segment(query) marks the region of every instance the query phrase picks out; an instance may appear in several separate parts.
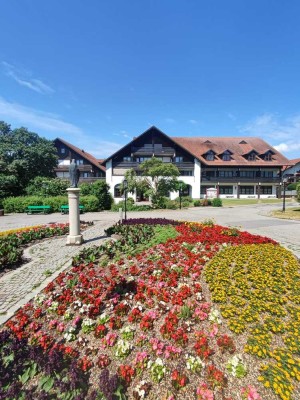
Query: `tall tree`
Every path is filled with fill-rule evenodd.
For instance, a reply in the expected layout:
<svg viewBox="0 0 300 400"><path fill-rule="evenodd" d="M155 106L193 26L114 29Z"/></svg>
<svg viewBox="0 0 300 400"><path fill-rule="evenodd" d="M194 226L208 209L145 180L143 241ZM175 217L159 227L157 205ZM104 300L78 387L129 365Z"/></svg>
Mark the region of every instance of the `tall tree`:
<svg viewBox="0 0 300 400"><path fill-rule="evenodd" d="M151 197L152 203L154 206L158 206L162 198L172 191L178 190L178 182L177 178L179 175L179 171L177 167L170 163L165 163L159 159L152 157L152 158L141 163L140 168L142 172L142 176L136 176L133 170L127 171L126 178L128 182L128 190L132 191L135 189L143 191L147 196Z"/></svg>
<svg viewBox="0 0 300 400"><path fill-rule="evenodd" d="M23 193L25 188L29 182L37 176L54 177L54 168L57 164L57 160L56 149L52 142L40 137L35 133L29 131L23 127L12 130L10 125L0 120L0 185L6 182L10 184L5 186L4 193L0 193L0 196L6 197L8 195L18 195Z"/></svg>

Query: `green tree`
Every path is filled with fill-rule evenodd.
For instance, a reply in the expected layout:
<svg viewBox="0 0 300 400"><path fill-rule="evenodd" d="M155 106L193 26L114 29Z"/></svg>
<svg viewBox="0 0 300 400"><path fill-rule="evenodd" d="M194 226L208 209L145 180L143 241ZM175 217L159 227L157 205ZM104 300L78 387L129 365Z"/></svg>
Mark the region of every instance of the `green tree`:
<svg viewBox="0 0 300 400"><path fill-rule="evenodd" d="M6 188L5 198L8 195L16 196L22 194L29 182L37 176L50 177L55 177L54 168L57 164L57 160L56 149L53 142L40 137L35 133L29 131L23 127L12 130L10 125L0 120L0 178L1 188L4 181L11 182Z"/></svg>
<svg viewBox="0 0 300 400"><path fill-rule="evenodd" d="M113 200L109 192L109 185L103 180L98 180L92 183L83 183L80 185L81 193L82 196L92 195L96 196L99 201L99 209L102 210L109 210L111 207Z"/></svg>
<svg viewBox="0 0 300 400"><path fill-rule="evenodd" d="M128 171L126 174L126 178L128 182L128 191L133 191L134 189L142 191L151 198L153 206L159 206L164 196L168 196L169 192L178 190L178 182L177 178L180 174L178 168L174 165L170 163L165 163L159 159L152 157L152 158L141 163L140 168L142 172L142 176L137 176L133 170Z"/></svg>
<svg viewBox="0 0 300 400"><path fill-rule="evenodd" d="M54 178L42 177L38 176L33 179L26 188L26 193L31 196L34 195L43 197L56 196L64 196L67 194L66 190L69 186L69 180L66 180L58 178Z"/></svg>
<svg viewBox="0 0 300 400"><path fill-rule="evenodd" d="M297 199L299 203L300 201L300 182L298 182L296 187L297 193Z"/></svg>

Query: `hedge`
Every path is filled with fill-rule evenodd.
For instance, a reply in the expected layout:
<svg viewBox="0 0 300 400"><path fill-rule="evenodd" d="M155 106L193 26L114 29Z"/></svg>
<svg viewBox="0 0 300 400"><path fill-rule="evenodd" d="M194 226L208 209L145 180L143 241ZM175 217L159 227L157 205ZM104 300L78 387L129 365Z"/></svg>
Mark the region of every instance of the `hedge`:
<svg viewBox="0 0 300 400"><path fill-rule="evenodd" d="M26 212L26 208L30 205L49 205L52 207L52 211L56 212L60 212L60 206L68 203L68 197L66 196L45 197L33 196L21 196L17 197L9 197L3 200L3 205L5 213L22 213ZM80 196L80 202L84 207L86 212L91 212L99 210L99 200L96 196L91 195L87 196Z"/></svg>

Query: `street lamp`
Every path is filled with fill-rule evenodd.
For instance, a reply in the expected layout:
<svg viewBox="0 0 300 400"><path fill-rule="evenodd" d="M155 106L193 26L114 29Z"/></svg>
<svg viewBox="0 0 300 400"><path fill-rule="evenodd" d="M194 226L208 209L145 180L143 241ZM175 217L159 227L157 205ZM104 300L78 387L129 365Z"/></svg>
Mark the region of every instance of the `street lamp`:
<svg viewBox="0 0 300 400"><path fill-rule="evenodd" d="M179 182L179 198L180 208L181 210L181 206L182 194L182 184L183 183Z"/></svg>
<svg viewBox="0 0 300 400"><path fill-rule="evenodd" d="M128 182L125 178L123 181L124 197L124 206L125 216L124 218L126 222L127 218L127 210L126 205L127 207L126 201L127 203L127 196Z"/></svg>
<svg viewBox="0 0 300 400"><path fill-rule="evenodd" d="M285 208L286 192L286 186L287 180L285 177L283 180L283 199L282 212L285 212Z"/></svg>

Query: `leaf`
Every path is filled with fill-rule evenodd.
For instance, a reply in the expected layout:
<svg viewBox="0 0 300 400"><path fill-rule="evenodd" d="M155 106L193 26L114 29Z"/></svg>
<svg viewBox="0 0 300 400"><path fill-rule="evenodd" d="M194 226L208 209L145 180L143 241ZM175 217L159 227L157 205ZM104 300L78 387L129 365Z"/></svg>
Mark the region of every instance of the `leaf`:
<svg viewBox="0 0 300 400"><path fill-rule="evenodd" d="M7 367L10 363L11 362L14 360L14 353L12 353L8 355L3 357L3 362L5 367Z"/></svg>
<svg viewBox="0 0 300 400"><path fill-rule="evenodd" d="M43 376L40 380L39 384L38 385L39 388L45 390L43 391L49 392L52 388L54 383L54 379L50 376Z"/></svg>

